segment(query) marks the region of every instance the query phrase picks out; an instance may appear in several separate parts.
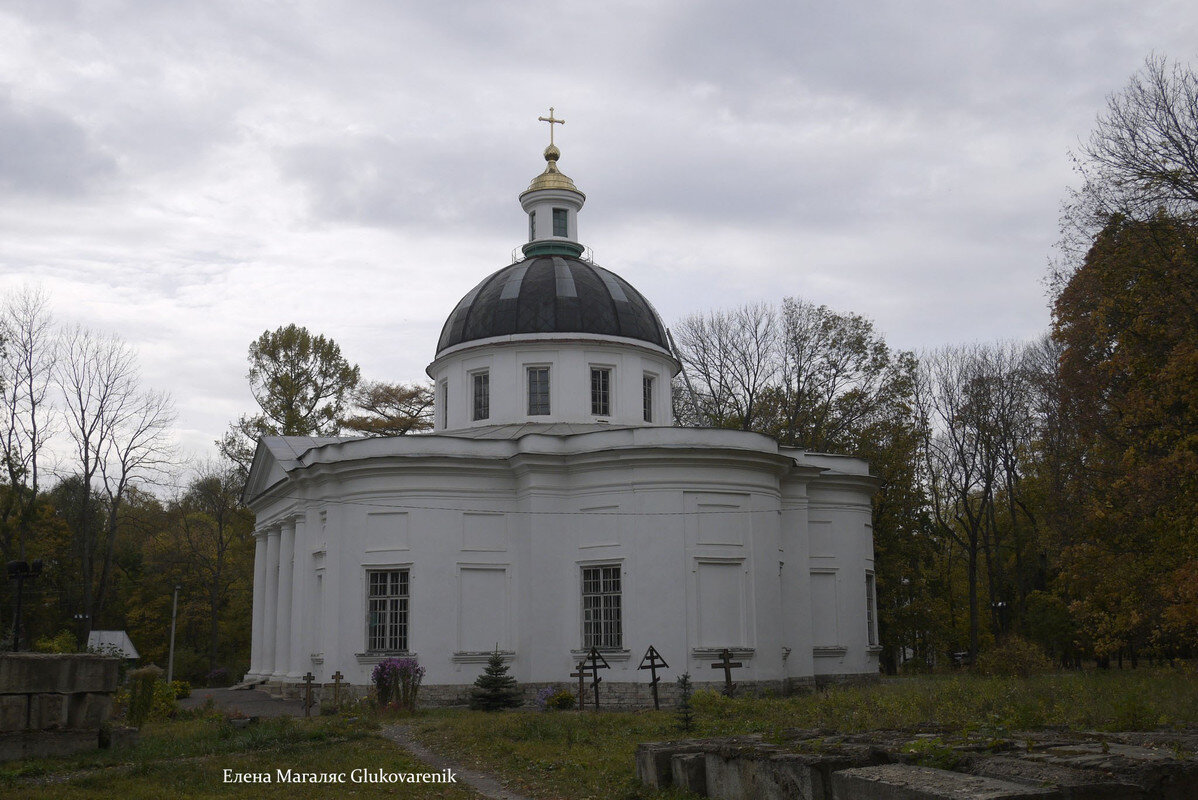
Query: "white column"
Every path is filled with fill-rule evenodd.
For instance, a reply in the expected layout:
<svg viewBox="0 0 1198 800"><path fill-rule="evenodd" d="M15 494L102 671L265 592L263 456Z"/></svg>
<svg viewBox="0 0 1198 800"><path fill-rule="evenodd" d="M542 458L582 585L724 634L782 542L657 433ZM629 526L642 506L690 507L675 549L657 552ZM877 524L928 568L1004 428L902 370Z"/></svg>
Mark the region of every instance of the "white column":
<svg viewBox="0 0 1198 800"><path fill-rule="evenodd" d="M265 531L257 529L254 533L255 549L252 619L251 662L249 673L244 677L248 679L259 679L265 676L262 664L264 656L263 632L264 628L267 564L267 539Z"/></svg>
<svg viewBox="0 0 1198 800"><path fill-rule="evenodd" d="M274 678L280 680L285 680L289 671L292 598L292 586L295 526L294 518L283 521L280 540L278 577L277 582L278 608L276 627Z"/></svg>
<svg viewBox="0 0 1198 800"><path fill-rule="evenodd" d="M275 650L278 603L278 577L280 530L278 526L273 526L266 531L267 546L263 626L262 630L263 656L260 666L262 677L271 677L275 671Z"/></svg>
<svg viewBox="0 0 1198 800"><path fill-rule="evenodd" d="M311 548L305 516L301 515L294 519L294 533L292 581L290 616L290 649L288 679L299 683L311 667L309 637L305 635L312 627L309 615L312 594L310 584L312 577L309 563Z"/></svg>

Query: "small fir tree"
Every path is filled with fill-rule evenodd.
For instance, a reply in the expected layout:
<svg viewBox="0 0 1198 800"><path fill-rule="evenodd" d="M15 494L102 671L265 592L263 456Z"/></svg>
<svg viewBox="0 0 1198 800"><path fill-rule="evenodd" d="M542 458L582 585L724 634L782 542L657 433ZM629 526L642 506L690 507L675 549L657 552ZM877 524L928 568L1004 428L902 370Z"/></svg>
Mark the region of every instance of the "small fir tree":
<svg viewBox="0 0 1198 800"><path fill-rule="evenodd" d="M507 674L509 667L503 662L503 658L497 647L490 657L483 674L477 678L472 689L469 704L473 710L496 711L505 708L521 706L522 695L515 678Z"/></svg>
<svg viewBox="0 0 1198 800"><path fill-rule="evenodd" d="M675 712L679 729L685 733L692 733L695 727L694 712L692 701L693 688L688 671L677 678L678 694L678 700Z"/></svg>

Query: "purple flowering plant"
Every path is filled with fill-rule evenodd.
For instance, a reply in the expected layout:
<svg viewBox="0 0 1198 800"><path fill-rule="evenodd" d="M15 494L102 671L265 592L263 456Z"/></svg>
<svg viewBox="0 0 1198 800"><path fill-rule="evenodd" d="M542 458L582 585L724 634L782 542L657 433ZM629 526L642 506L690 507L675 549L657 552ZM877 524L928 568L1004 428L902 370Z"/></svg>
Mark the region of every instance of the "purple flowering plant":
<svg viewBox="0 0 1198 800"><path fill-rule="evenodd" d="M372 680L375 686L379 707L412 712L416 706L416 697L426 669L420 665L415 657L385 658L377 664L372 673Z"/></svg>

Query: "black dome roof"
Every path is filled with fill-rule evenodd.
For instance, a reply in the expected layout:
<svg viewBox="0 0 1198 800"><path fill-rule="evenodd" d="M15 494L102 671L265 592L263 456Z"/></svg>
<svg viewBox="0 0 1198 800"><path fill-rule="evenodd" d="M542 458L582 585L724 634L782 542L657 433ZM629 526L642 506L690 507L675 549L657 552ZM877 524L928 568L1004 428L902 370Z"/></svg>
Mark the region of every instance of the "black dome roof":
<svg viewBox="0 0 1198 800"><path fill-rule="evenodd" d="M505 335L535 333L584 333L617 336L645 341L668 350L665 328L644 296L614 273L574 257L558 255L540 255L512 264L490 275L462 298L446 321L438 343L437 353L463 342Z"/></svg>

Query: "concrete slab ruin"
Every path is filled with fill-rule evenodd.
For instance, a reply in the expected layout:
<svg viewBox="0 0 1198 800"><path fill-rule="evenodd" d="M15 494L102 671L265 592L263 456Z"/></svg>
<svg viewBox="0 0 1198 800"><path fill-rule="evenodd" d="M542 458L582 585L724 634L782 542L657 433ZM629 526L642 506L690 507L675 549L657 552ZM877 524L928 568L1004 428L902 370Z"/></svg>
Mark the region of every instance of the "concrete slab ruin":
<svg viewBox="0 0 1198 800"><path fill-rule="evenodd" d="M130 741L130 735L122 730L116 731L107 730L118 680L119 659L91 654L0 653L0 761L22 758L63 755L97 748L106 743Z"/></svg>
<svg viewBox="0 0 1198 800"><path fill-rule="evenodd" d="M832 735L828 732L796 730L784 745L766 744L759 736L685 740L641 744L637 751L637 773L643 783L656 788L675 786L702 797L735 800L1013 800L1040 798L1047 800L1186 800L1198 796L1198 731L1127 734L1039 732L1005 737L947 737L898 731L883 731L857 735ZM934 754L937 766L918 763Z"/></svg>

